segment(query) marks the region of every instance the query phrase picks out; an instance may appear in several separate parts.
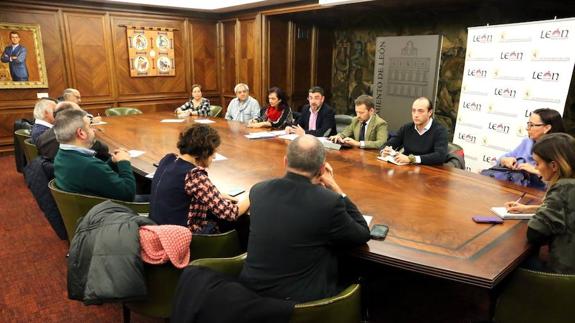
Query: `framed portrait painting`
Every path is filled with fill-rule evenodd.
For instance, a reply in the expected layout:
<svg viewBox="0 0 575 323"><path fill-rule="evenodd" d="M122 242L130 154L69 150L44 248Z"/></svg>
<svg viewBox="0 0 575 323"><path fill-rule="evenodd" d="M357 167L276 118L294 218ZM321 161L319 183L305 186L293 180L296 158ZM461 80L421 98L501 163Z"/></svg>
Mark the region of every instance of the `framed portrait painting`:
<svg viewBox="0 0 575 323"><path fill-rule="evenodd" d="M0 22L0 48L1 52L0 61L0 89L27 88L48 88L48 83L45 63L42 45L40 26L35 24L17 24Z"/></svg>

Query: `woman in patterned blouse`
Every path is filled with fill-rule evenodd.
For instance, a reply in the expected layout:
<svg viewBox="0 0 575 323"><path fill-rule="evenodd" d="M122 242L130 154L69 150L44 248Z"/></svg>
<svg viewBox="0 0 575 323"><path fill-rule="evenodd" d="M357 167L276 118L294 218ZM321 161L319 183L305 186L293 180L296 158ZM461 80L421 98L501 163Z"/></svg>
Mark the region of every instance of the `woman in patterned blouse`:
<svg viewBox="0 0 575 323"><path fill-rule="evenodd" d="M217 148L220 144L220 137L216 130L204 124L194 124L180 134L177 146L181 155L167 154L160 162L153 178L150 206L150 216L157 224L171 224L187 226L195 233L210 234L219 232L218 221L234 221L249 209L249 198L240 201L221 192L213 185L208 176L207 169L213 160Z"/></svg>
<svg viewBox="0 0 575 323"><path fill-rule="evenodd" d="M180 117L186 117L192 115L204 116L208 116L210 111L210 103L208 99L202 97L201 86L198 84L192 84L192 96L188 101L178 108L176 109L175 113Z"/></svg>

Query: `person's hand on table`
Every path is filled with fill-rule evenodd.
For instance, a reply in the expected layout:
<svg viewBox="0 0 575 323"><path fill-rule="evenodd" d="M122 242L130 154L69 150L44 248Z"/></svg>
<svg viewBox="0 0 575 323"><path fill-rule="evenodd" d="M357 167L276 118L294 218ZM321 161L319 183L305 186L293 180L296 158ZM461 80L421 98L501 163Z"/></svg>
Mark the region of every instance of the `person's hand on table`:
<svg viewBox="0 0 575 323"><path fill-rule="evenodd" d="M117 162L125 160L130 161L131 159L129 152L125 149L116 149L112 152L111 157L113 162L117 163Z"/></svg>

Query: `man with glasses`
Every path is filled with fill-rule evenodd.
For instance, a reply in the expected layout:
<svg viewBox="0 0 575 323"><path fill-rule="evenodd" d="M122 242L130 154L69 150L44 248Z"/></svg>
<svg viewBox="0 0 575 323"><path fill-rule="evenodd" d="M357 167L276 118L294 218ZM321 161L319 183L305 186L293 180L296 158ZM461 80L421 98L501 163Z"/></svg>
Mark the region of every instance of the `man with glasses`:
<svg viewBox="0 0 575 323"><path fill-rule="evenodd" d="M324 91L320 86L315 86L309 89L308 101L309 103L302 108L300 117L297 122L296 126L290 127L286 127L286 132L290 133L294 133L299 135L308 134L318 137L332 136L337 134L334 110L325 102Z"/></svg>
<svg viewBox="0 0 575 323"><path fill-rule="evenodd" d="M49 161L53 161L59 149L59 145L55 135L54 128L51 128L41 134L36 141L36 145L38 150L39 155L45 158ZM91 149L96 151L96 157L106 162L110 158L109 149L105 144L98 140L95 140ZM54 119L60 113L67 110L82 110L76 103L65 101L57 104L54 109Z"/></svg>
<svg viewBox="0 0 575 323"><path fill-rule="evenodd" d="M234 87L234 91L237 96L229 103L225 117L225 119L230 120L239 121L243 123L247 123L251 120L260 117L260 112L261 108L257 100L249 96L249 87L243 83L239 83Z"/></svg>
<svg viewBox="0 0 575 323"><path fill-rule="evenodd" d="M95 157L96 152L91 149L95 141L95 132L90 124L90 120L86 112L80 109L68 109L57 114L54 129L55 134L60 146L54 161L54 171L57 187L65 191L93 195L125 201L133 201L136 193L136 184L131 166L129 153L123 149L117 149L113 152L109 161L105 162Z"/></svg>

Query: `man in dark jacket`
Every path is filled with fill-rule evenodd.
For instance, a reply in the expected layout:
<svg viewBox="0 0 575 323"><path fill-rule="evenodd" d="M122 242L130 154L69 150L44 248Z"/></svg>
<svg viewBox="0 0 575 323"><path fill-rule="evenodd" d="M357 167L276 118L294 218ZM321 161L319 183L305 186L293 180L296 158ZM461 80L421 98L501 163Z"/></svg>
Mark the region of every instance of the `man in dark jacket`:
<svg viewBox="0 0 575 323"><path fill-rule="evenodd" d="M332 136L337 134L334 110L326 103L324 103L325 98L323 89L318 86L313 86L309 91L308 100L309 104L304 106L301 111L301 115L295 127L286 127L286 131L289 133L295 133L299 135L308 134L318 137Z"/></svg>
<svg viewBox="0 0 575 323"><path fill-rule="evenodd" d="M287 173L284 177L259 183L252 188L250 194L250 232L247 257L240 278L246 285L263 296L268 296L302 302L329 297L338 293L338 261L335 252L342 247L355 246L365 243L370 237L368 226L358 209L344 193L334 179L329 165L325 161L325 152L320 140L310 135L305 135L297 138L289 144L286 159Z"/></svg>
<svg viewBox="0 0 575 323"><path fill-rule="evenodd" d="M70 245L68 263L68 295L70 299L81 300L87 305L94 304L99 304L105 301L130 300L146 297L147 292L143 271L143 265L140 254L139 227L145 225L155 225L154 221L147 217L141 216L125 206L120 205L110 201L105 201L92 208L80 221Z"/></svg>

